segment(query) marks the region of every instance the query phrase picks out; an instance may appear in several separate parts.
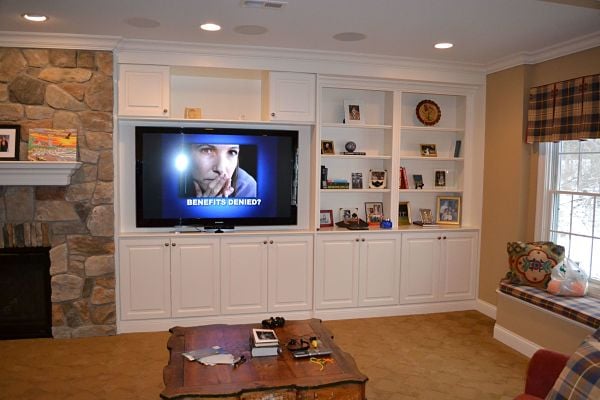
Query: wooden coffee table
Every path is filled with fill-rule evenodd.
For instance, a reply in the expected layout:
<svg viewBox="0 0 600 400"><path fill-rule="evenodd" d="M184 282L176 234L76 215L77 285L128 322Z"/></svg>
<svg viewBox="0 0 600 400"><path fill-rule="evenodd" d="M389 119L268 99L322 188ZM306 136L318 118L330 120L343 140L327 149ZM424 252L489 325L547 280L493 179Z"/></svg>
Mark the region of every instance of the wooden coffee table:
<svg viewBox="0 0 600 400"><path fill-rule="evenodd" d="M260 324L244 325L214 325L194 327L175 327L170 330L171 334L167 344L170 354L169 362L163 372L165 388L160 397L166 399L197 399L210 398L251 400L268 399L286 400L315 399L364 400L367 377L360 373L352 357L336 346L330 333L322 324L320 320L312 319L301 321L286 321L284 328L276 328L283 350L279 356L251 358L249 346L249 337L252 328L261 328ZM332 349L333 363L327 363L322 371L319 366L308 359L295 359L285 347L290 338L317 336L324 345ZM206 366L196 361L188 361L180 353L210 347L216 345L220 346L236 356L243 354L248 360L236 368L229 365Z"/></svg>

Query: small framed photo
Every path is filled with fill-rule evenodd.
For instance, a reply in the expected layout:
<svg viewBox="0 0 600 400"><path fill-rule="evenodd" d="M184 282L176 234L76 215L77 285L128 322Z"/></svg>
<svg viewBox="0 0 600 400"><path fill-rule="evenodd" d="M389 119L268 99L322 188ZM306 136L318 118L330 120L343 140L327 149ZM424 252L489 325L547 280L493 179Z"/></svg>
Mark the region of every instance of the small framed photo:
<svg viewBox="0 0 600 400"><path fill-rule="evenodd" d="M340 220L346 224L358 223L359 219L358 212L358 208L340 208L339 210L339 214Z"/></svg>
<svg viewBox="0 0 600 400"><path fill-rule="evenodd" d="M385 189L386 187L387 170L370 170L369 188L376 189Z"/></svg>
<svg viewBox="0 0 600 400"><path fill-rule="evenodd" d="M439 196L437 199L437 210L436 215L437 223L441 224L460 225L461 211L461 198L458 196Z"/></svg>
<svg viewBox="0 0 600 400"><path fill-rule="evenodd" d="M437 153L436 146L435 144L420 144L420 155L423 157L437 157Z"/></svg>
<svg viewBox="0 0 600 400"><path fill-rule="evenodd" d="M201 110L201 108L187 107L185 109L185 119L201 119L202 115Z"/></svg>
<svg viewBox="0 0 600 400"><path fill-rule="evenodd" d="M356 100L344 100L344 116L346 124L364 124L364 118L361 113L364 109L361 102Z"/></svg>
<svg viewBox="0 0 600 400"><path fill-rule="evenodd" d="M433 216L431 209L426 209L420 208L419 211L421 218L422 223L425 224L432 224L434 223Z"/></svg>
<svg viewBox="0 0 600 400"><path fill-rule="evenodd" d="M352 189L363 189L363 179L362 172L353 172L351 175L351 185Z"/></svg>
<svg viewBox="0 0 600 400"><path fill-rule="evenodd" d="M383 219L383 202L365 202L365 213L368 225L379 225Z"/></svg>
<svg viewBox="0 0 600 400"><path fill-rule="evenodd" d="M320 210L320 227L333 227L333 211L331 210Z"/></svg>
<svg viewBox="0 0 600 400"><path fill-rule="evenodd" d="M322 140L321 143L321 154L335 154L333 141L329 140Z"/></svg>
<svg viewBox="0 0 600 400"><path fill-rule="evenodd" d="M413 178L415 187L415 189L423 189L424 185L423 180L423 178L421 174L413 174Z"/></svg>
<svg viewBox="0 0 600 400"><path fill-rule="evenodd" d="M0 125L0 161L19 161L20 134L20 125Z"/></svg>
<svg viewBox="0 0 600 400"><path fill-rule="evenodd" d="M435 187L440 188L446 187L446 175L447 171L445 170L435 170Z"/></svg>
<svg viewBox="0 0 600 400"><path fill-rule="evenodd" d="M410 206L409 202L399 202L398 217L398 224L399 226L404 225L411 225L412 223L410 210Z"/></svg>

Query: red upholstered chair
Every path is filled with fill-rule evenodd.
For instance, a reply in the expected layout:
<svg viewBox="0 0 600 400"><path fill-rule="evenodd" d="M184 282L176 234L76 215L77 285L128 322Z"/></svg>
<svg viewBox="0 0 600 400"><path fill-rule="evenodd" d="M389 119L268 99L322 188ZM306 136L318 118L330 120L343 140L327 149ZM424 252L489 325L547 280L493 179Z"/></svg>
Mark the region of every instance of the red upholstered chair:
<svg viewBox="0 0 600 400"><path fill-rule="evenodd" d="M540 349L534 354L529 363L526 377L525 392L517 396L514 400L541 400L545 398L554 384L569 359L567 355L544 349Z"/></svg>

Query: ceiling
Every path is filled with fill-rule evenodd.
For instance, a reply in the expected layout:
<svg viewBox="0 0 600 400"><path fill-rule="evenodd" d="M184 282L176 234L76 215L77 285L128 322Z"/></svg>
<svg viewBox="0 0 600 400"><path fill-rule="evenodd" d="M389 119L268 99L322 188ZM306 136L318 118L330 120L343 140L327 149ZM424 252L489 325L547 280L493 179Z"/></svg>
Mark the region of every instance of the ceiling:
<svg viewBox="0 0 600 400"><path fill-rule="evenodd" d="M600 1L596 0L296 0L290 0L280 9L260 7L243 7L240 0L0 0L0 31L58 33L111 36L120 38L252 46L373 54L445 62L455 62L487 66L507 58L536 52L562 44L584 42L590 47L600 46ZM340 41L333 38L336 34L349 32L365 34L366 38L360 41ZM20 18L23 13L46 14L50 20L39 25ZM219 32L204 32L198 26L207 21L218 23L223 27ZM435 50L432 44L443 41L456 44L451 50ZM258 27L267 28L265 33L256 34Z"/></svg>

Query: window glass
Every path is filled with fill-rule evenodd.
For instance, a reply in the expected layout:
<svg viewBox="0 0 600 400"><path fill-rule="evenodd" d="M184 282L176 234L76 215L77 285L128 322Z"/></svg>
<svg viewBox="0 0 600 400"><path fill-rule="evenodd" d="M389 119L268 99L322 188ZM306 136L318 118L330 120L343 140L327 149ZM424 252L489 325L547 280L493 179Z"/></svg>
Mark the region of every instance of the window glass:
<svg viewBox="0 0 600 400"><path fill-rule="evenodd" d="M566 255L572 260L579 264L580 267L585 271L589 273L591 265L592 247L592 239L588 237L584 237L571 235L571 244L569 253Z"/></svg>
<svg viewBox="0 0 600 400"><path fill-rule="evenodd" d="M572 195L568 194L558 194L557 196L558 202L557 200L555 204L556 208L556 217L554 223L553 230L564 232L570 232L571 226L571 217Z"/></svg>
<svg viewBox="0 0 600 400"><path fill-rule="evenodd" d="M594 197L592 196L578 195L574 195L573 198L571 220L571 232L577 234L591 236L593 231Z"/></svg>
<svg viewBox="0 0 600 400"><path fill-rule="evenodd" d="M600 239L594 239L593 242L593 247L592 262L591 269L590 278L600 281Z"/></svg>
<svg viewBox="0 0 600 400"><path fill-rule="evenodd" d="M579 168L579 154L560 154L559 156L560 168L558 172L559 181L559 185L558 190L567 191L576 191L577 189L578 178Z"/></svg>
<svg viewBox="0 0 600 400"><path fill-rule="evenodd" d="M579 180L579 186L578 191L583 192L593 192L597 193L600 192L600 153L595 153L591 154L582 154L581 161L581 170Z"/></svg>

